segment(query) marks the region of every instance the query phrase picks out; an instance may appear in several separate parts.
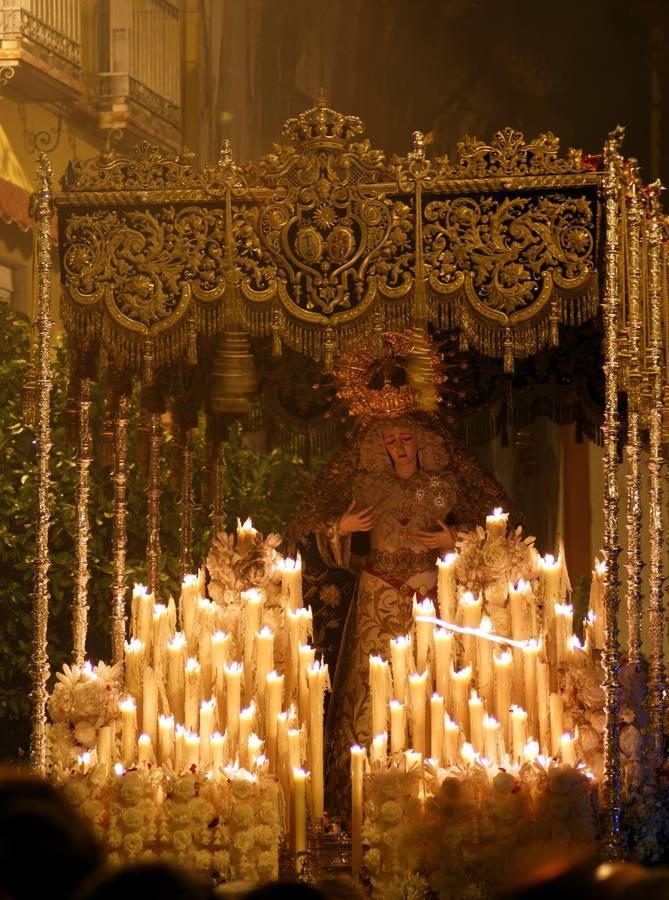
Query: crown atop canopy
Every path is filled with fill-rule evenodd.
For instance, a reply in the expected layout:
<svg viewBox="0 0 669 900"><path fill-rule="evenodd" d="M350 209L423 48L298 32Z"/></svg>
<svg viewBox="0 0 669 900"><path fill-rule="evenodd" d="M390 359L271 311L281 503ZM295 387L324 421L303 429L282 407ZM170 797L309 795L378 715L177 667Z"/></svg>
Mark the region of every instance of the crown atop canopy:
<svg viewBox="0 0 669 900"><path fill-rule="evenodd" d="M338 383L338 396L347 404L349 414L364 420L375 418L395 418L422 410L433 410L440 399L435 387L445 379L441 373L441 354L422 338L409 331L396 333L390 332L382 334L383 352L380 357L371 345L356 352L340 356L335 365L335 377Z"/></svg>
<svg viewBox="0 0 669 900"><path fill-rule="evenodd" d="M360 117L349 115L344 115L327 106L324 92L321 91L314 107L302 113L298 117L289 118L283 125L282 134L295 143L302 146L315 145L337 145L343 147L350 143L357 136L364 132L364 126Z"/></svg>

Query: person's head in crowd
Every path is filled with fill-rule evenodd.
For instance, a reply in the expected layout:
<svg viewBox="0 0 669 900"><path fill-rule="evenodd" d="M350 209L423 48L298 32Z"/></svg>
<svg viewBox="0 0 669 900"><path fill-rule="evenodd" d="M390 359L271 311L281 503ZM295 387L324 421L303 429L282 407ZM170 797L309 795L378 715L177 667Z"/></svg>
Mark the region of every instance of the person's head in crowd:
<svg viewBox="0 0 669 900"><path fill-rule="evenodd" d="M32 900L43 897L52 900L67 900L84 879L102 865L102 853L90 829L56 788L44 780L27 772L7 768L0 770L0 897L15 900Z"/></svg>
<svg viewBox="0 0 669 900"><path fill-rule="evenodd" d="M316 888L301 882L281 881L276 881L254 888L245 894L244 900L326 900L325 895Z"/></svg>
<svg viewBox="0 0 669 900"><path fill-rule="evenodd" d="M351 877L340 875L333 875L318 880L315 886L327 900L367 900L368 895Z"/></svg>
<svg viewBox="0 0 669 900"><path fill-rule="evenodd" d="M172 864L157 861L155 862L142 862L111 870L103 870L84 884L76 895L75 900L149 900L154 897L163 900L213 900L215 893L209 885Z"/></svg>
<svg viewBox="0 0 669 900"><path fill-rule="evenodd" d="M621 863L603 863L595 869L594 880L597 890L597 896L610 900L655 900L669 900L669 868L660 868L648 869L633 863L619 862Z"/></svg>

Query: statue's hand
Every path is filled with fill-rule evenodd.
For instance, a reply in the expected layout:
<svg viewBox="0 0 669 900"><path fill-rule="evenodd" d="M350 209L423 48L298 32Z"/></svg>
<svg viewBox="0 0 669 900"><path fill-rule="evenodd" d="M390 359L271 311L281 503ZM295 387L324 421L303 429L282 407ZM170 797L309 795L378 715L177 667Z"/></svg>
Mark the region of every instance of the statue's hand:
<svg viewBox="0 0 669 900"><path fill-rule="evenodd" d="M371 530L374 524L373 515L373 509L371 506L361 510L357 510L355 501L354 499L341 517L338 524L339 533L345 535L357 532L367 532Z"/></svg>
<svg viewBox="0 0 669 900"><path fill-rule="evenodd" d="M442 551L454 550L455 544L455 534L453 528L440 521L436 521L440 531L432 532L422 531L416 533L415 537L418 543L429 549L436 549Z"/></svg>

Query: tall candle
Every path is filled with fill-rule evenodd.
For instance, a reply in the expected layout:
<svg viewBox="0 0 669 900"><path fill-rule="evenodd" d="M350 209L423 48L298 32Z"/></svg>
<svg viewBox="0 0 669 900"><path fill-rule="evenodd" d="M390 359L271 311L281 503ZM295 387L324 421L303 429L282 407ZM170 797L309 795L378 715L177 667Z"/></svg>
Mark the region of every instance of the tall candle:
<svg viewBox="0 0 669 900"><path fill-rule="evenodd" d="M520 579L516 586L510 585L509 594L509 606L511 622L511 633L514 640L521 641L530 638L530 627L529 606L532 601L532 589L529 583L522 579Z"/></svg>
<svg viewBox="0 0 669 900"><path fill-rule="evenodd" d="M142 714L142 729L151 739L152 745L157 745L157 740L158 710L157 706L158 700L158 688L156 676L154 670L146 666L144 674L143 691Z"/></svg>
<svg viewBox="0 0 669 900"><path fill-rule="evenodd" d="M240 767L249 768L250 766L248 756L248 745L249 739L254 730L256 717L256 709L255 702L252 700L250 706L240 711L239 720L239 742L238 755Z"/></svg>
<svg viewBox="0 0 669 900"><path fill-rule="evenodd" d="M539 641L530 638L523 646L521 651L523 660L524 678L524 692L523 705L528 715L528 726L530 734L538 734L537 699L537 690L536 669L538 656L541 649Z"/></svg>
<svg viewBox="0 0 669 900"><path fill-rule="evenodd" d="M211 644L212 658L212 675L214 688L213 692L217 702L218 727L223 731L226 721L225 678L225 665L230 661L231 634L220 631L216 631L212 636Z"/></svg>
<svg viewBox="0 0 669 900"><path fill-rule="evenodd" d="M324 706L324 693L330 687L329 683L328 666L317 661L307 669L310 707L309 730L312 799L312 812L315 823L322 819L324 811L323 728Z"/></svg>
<svg viewBox="0 0 669 900"><path fill-rule="evenodd" d="M392 700L389 705L391 725L391 754L401 753L406 747L406 722L405 705L396 700Z"/></svg>
<svg viewBox="0 0 669 900"><path fill-rule="evenodd" d="M233 662L229 665L224 665L225 680L226 684L227 730L230 752L234 754L239 738L239 720L241 704L241 679L243 671L243 666L237 662Z"/></svg>
<svg viewBox="0 0 669 900"><path fill-rule="evenodd" d="M480 598L476 598L471 592L465 592L461 597L459 603L459 608L463 627L476 629L480 626L482 607L482 602ZM465 634L462 638L464 662L468 665L476 666L476 639L473 635Z"/></svg>
<svg viewBox="0 0 669 900"><path fill-rule="evenodd" d="M370 673L369 677L370 689L370 701L372 716L372 736L386 732L387 724L387 710L390 697L391 683L389 664L378 656L370 656Z"/></svg>
<svg viewBox="0 0 669 900"><path fill-rule="evenodd" d="M315 662L315 649L308 645L300 645L298 652L298 697L299 719L303 724L308 722L310 713L308 680L307 679L307 672L309 668Z"/></svg>
<svg viewBox="0 0 669 900"><path fill-rule="evenodd" d="M164 766L174 763L175 721L172 715L168 716L160 715L159 719L158 764Z"/></svg>
<svg viewBox="0 0 669 900"><path fill-rule="evenodd" d="M291 804L292 820L292 849L295 854L300 854L306 852L306 783L308 775L302 768L292 768L292 800Z"/></svg>
<svg viewBox="0 0 669 900"><path fill-rule="evenodd" d="M244 653L243 662L246 672L250 674L253 670L255 636L260 629L263 603L263 593L256 589L249 589L241 592L241 598L244 605ZM250 698L251 685L249 683L246 695Z"/></svg>
<svg viewBox="0 0 669 900"><path fill-rule="evenodd" d="M568 733L565 733L560 736L560 748L563 762L567 765L574 766L576 765L576 742L574 737Z"/></svg>
<svg viewBox="0 0 669 900"><path fill-rule="evenodd" d="M290 727L287 732L288 746L288 758L290 769L302 767L303 754L302 752L303 740L303 730Z"/></svg>
<svg viewBox="0 0 669 900"><path fill-rule="evenodd" d="M430 733L431 737L430 746L430 757L436 759L439 766L443 764L444 748L444 717L445 713L444 702L444 698L436 692L431 696L430 707Z"/></svg>
<svg viewBox="0 0 669 900"><path fill-rule="evenodd" d="M218 605L206 599L200 599L197 606L198 657L201 669L201 689L204 696L211 697L213 684L213 659L212 636L214 632L214 626Z"/></svg>
<svg viewBox="0 0 669 900"><path fill-rule="evenodd" d="M437 595L440 618L445 621L451 623L455 623L456 603L456 589L455 566L457 559L457 553L449 553L437 560L438 579L437 588Z"/></svg>
<svg viewBox="0 0 669 900"><path fill-rule="evenodd" d="M282 596L289 609L294 611L303 605L302 596L302 561L299 552L296 559L284 559L279 565L279 570L281 574L281 580Z"/></svg>
<svg viewBox="0 0 669 900"><path fill-rule="evenodd" d="M137 729L136 704L132 697L129 697L119 703L119 709L121 713L122 739L122 753L123 763L126 768L130 767L134 764L136 755Z"/></svg>
<svg viewBox="0 0 669 900"><path fill-rule="evenodd" d="M214 698L201 703L200 710L200 752L199 763L201 768L205 769L211 765L211 737L214 731L214 721L216 702Z"/></svg>
<svg viewBox="0 0 669 900"><path fill-rule="evenodd" d="M174 635L176 631L177 621L177 611L175 602L173 597L170 595L167 606L167 619L168 627L167 640L170 640Z"/></svg>
<svg viewBox="0 0 669 900"><path fill-rule="evenodd" d="M539 739L542 753L547 756L551 754L550 720L549 713L550 675L548 662L539 655L536 665L536 692L537 696L536 703L538 721Z"/></svg>
<svg viewBox="0 0 669 900"><path fill-rule="evenodd" d="M510 745L510 735L509 712L511 704L511 672L513 659L511 651L505 650L500 654L494 653L493 658L495 677L495 709L496 717L500 723L504 741L507 747Z"/></svg>
<svg viewBox="0 0 669 900"><path fill-rule="evenodd" d="M591 619L593 627L593 649L603 650L605 642L605 624L606 620L604 596L604 586L606 574L606 563L600 561L596 563L592 573L592 577L589 600L589 611L592 615Z"/></svg>
<svg viewBox="0 0 669 900"><path fill-rule="evenodd" d="M485 715L483 722L484 748L484 756L493 764L499 764L501 758L499 750L500 730L500 724L495 718Z"/></svg>
<svg viewBox="0 0 669 900"><path fill-rule="evenodd" d="M185 737L186 731L183 725L177 724L175 727L175 761L174 766L176 772L182 772L185 766Z"/></svg>
<svg viewBox="0 0 669 900"><path fill-rule="evenodd" d="M265 715L265 702L266 682L267 676L274 668L274 635L270 628L266 626L256 634L256 665L255 669L256 679L256 693L259 707L263 716Z"/></svg>
<svg viewBox="0 0 669 900"><path fill-rule="evenodd" d="M185 709L184 722L186 729L195 732L199 730L199 709L201 698L201 669L198 661L194 658L189 658L185 667Z"/></svg>
<svg viewBox="0 0 669 900"><path fill-rule="evenodd" d="M426 710L428 691L427 677L428 673L425 671L421 674L413 674L409 676L409 692L411 716L411 729L413 749L425 756L427 755L426 726Z"/></svg>
<svg viewBox="0 0 669 900"><path fill-rule="evenodd" d="M401 703L405 702L406 697L407 683L408 675L412 668L411 663L411 651L412 643L410 635L406 635L390 640L393 686L393 697Z"/></svg>
<svg viewBox="0 0 669 900"><path fill-rule="evenodd" d="M125 670L126 688L128 692L135 700L137 704L142 704L142 685L145 657L145 648L143 642L133 637L130 641L125 643Z"/></svg>
<svg viewBox="0 0 669 900"><path fill-rule="evenodd" d="M198 768L200 759L200 735L186 730L184 738L184 745L185 767L188 769Z"/></svg>
<svg viewBox="0 0 669 900"><path fill-rule="evenodd" d="M469 692L472 673L472 667L468 665L457 672L451 667L451 688L453 717L460 727L464 735L469 734L469 721L468 706Z"/></svg>
<svg viewBox="0 0 669 900"><path fill-rule="evenodd" d="M427 598L419 602L414 594L413 603L413 616L415 625L416 641L416 664L418 672L424 672L428 664L428 660L434 660L434 644L433 637L434 627L433 623L418 620L423 617L435 618L436 614L435 606L432 600Z"/></svg>
<svg viewBox="0 0 669 900"><path fill-rule="evenodd" d="M488 710L494 709L494 678L493 661L494 643L490 640L480 637L476 642L478 677L478 690ZM491 620L485 615L481 620L479 628L483 634L492 634L494 630Z"/></svg>
<svg viewBox="0 0 669 900"><path fill-rule="evenodd" d="M484 749L483 724L484 709L483 704L476 691L472 690L470 698L468 702L470 727L470 742L479 753L483 753Z"/></svg>
<svg viewBox="0 0 669 900"><path fill-rule="evenodd" d="M508 520L508 513L503 512L502 507L496 507L492 513L486 517L486 532L489 540L503 539L506 535Z"/></svg>
<svg viewBox="0 0 669 900"><path fill-rule="evenodd" d="M146 655L148 659L151 650L152 628L152 618L154 601L153 594L149 593L147 588L137 584L133 593L133 607L136 600L136 631L134 636L144 643Z"/></svg>
<svg viewBox="0 0 669 900"><path fill-rule="evenodd" d="M138 743L138 752L137 757L138 765L149 764L153 763L153 753L151 737L148 734L144 733L139 736Z"/></svg>
<svg viewBox="0 0 669 900"><path fill-rule="evenodd" d="M352 863L352 873L355 878L360 876L362 869L362 837L363 815L363 781L365 750L361 747L356 745L351 748L351 773L352 795L351 843Z"/></svg>
<svg viewBox="0 0 669 900"><path fill-rule="evenodd" d="M372 741L371 750L371 763L377 768L385 768L387 761L387 746L388 736L386 732L375 736Z"/></svg>
<svg viewBox="0 0 669 900"><path fill-rule="evenodd" d="M187 641L192 640L196 614L195 607L198 594L198 577L193 574L186 574L182 583L179 605L179 619L180 627Z"/></svg>
<svg viewBox="0 0 669 900"><path fill-rule="evenodd" d="M111 728L109 725L101 726L98 732L97 743L97 753L98 763L106 769L104 770L108 773L111 766L112 756L112 743Z"/></svg>
<svg viewBox="0 0 669 900"><path fill-rule="evenodd" d="M184 723L185 705L185 676L186 654L186 639L184 633L178 631L169 642L167 648L167 694L170 711L174 716L176 722Z"/></svg>
<svg viewBox="0 0 669 900"><path fill-rule="evenodd" d="M522 762L526 763L534 761L540 754L540 748L538 742L530 739L527 742L523 750L522 757Z"/></svg>
<svg viewBox="0 0 669 900"><path fill-rule="evenodd" d="M456 764L459 757L460 740L461 732L460 726L446 714L444 721L444 730L445 734L444 753L446 765L452 765Z"/></svg>
<svg viewBox="0 0 669 900"><path fill-rule="evenodd" d="M511 709L512 737L512 751L514 762L522 762L522 756L528 738L527 731L527 715L526 711L519 707L514 705Z"/></svg>
<svg viewBox="0 0 669 900"><path fill-rule="evenodd" d="M540 560L540 568L541 580L544 598L544 605L545 625L546 633L552 633L554 618L554 604L561 601L561 571L562 567L560 559L556 561L553 555L547 554L544 558Z"/></svg>
<svg viewBox="0 0 669 900"><path fill-rule="evenodd" d="M249 766L250 770L255 770L257 766L261 763L261 757L263 757L262 761L264 764L263 750L264 742L253 732L249 737L247 743Z"/></svg>
<svg viewBox="0 0 669 900"><path fill-rule="evenodd" d="M447 698L449 694L450 672L455 638L454 633L443 629L435 629L434 634L435 656L435 686L436 692Z"/></svg>
<svg viewBox="0 0 669 900"><path fill-rule="evenodd" d="M297 693L299 673L299 646L308 644L313 635L313 614L311 608L301 607L295 610L287 609L286 618L288 633L287 696L292 699Z"/></svg>
<svg viewBox="0 0 669 900"><path fill-rule="evenodd" d="M563 731L563 697L561 693L557 692L550 693L550 718L551 740L551 753L553 757L557 757L560 752L561 747L560 742Z"/></svg>
<svg viewBox="0 0 669 900"><path fill-rule="evenodd" d="M245 556L251 548L255 540L257 534L257 530L253 526L251 519L247 518L243 524L238 517L237 522L237 534L236 551L241 556Z"/></svg>
<svg viewBox="0 0 669 900"><path fill-rule="evenodd" d="M562 664L567 660L568 654L568 644L573 632L573 607L569 604L556 603L554 609L556 629L556 661L558 665Z"/></svg>
<svg viewBox="0 0 669 900"><path fill-rule="evenodd" d="M214 732L211 737L210 743L212 762L212 768L215 780L218 780L224 761L223 755L224 753L225 737L218 732Z"/></svg>
<svg viewBox="0 0 669 900"><path fill-rule="evenodd" d="M152 647L153 667L159 677L161 677L164 670L166 649L169 638L169 630L168 609L166 605L160 604L153 605L152 620Z"/></svg>
<svg viewBox="0 0 669 900"><path fill-rule="evenodd" d="M266 707L265 730L270 769L274 773L278 772L277 736L278 732L278 717L281 711L285 681L285 675L280 675L274 670L266 675Z"/></svg>

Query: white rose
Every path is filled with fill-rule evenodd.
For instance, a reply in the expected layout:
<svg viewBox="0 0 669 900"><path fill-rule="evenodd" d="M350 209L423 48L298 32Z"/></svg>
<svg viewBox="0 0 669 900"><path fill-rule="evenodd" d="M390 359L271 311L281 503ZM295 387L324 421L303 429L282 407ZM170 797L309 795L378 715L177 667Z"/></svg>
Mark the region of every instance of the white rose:
<svg viewBox="0 0 669 900"><path fill-rule="evenodd" d="M74 732L74 738L76 742L87 749L92 749L97 743L97 737L98 733L96 727L89 722L82 720L75 725Z"/></svg>
<svg viewBox="0 0 669 900"><path fill-rule="evenodd" d="M86 719L95 721L105 714L107 706L107 689L97 680L84 683L80 682L75 686L72 697L73 715L74 720Z"/></svg>
<svg viewBox="0 0 669 900"><path fill-rule="evenodd" d="M53 722L62 722L70 718L72 711L72 689L59 681L55 686L48 704L49 713Z"/></svg>

